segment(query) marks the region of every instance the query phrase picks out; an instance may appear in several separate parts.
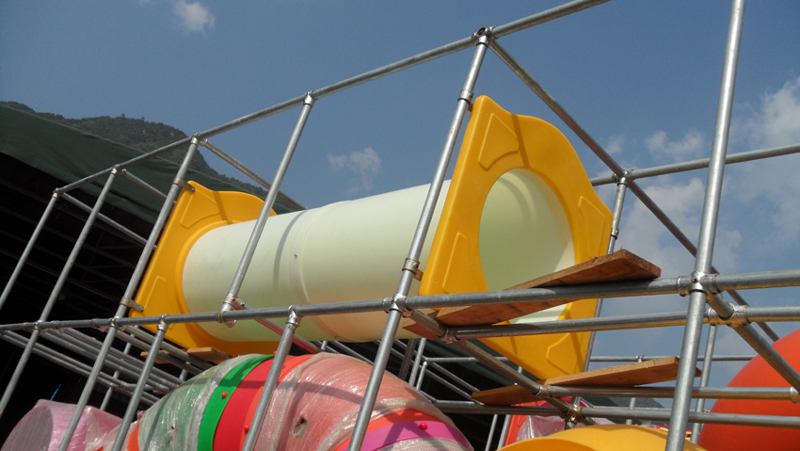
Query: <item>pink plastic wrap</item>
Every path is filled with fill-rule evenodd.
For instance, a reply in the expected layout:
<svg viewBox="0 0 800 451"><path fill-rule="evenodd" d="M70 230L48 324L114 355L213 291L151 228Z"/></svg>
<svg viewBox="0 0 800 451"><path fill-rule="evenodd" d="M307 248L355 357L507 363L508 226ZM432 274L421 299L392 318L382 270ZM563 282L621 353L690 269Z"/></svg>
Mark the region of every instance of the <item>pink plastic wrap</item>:
<svg viewBox="0 0 800 451"><path fill-rule="evenodd" d="M57 450L75 409L74 405L61 403L45 400L39 400L32 410L27 413L18 423L12 431L0 451L53 451ZM86 407L77 426L69 447L68 451L95 451L101 438L121 423L121 419L117 417L92 407Z"/></svg>

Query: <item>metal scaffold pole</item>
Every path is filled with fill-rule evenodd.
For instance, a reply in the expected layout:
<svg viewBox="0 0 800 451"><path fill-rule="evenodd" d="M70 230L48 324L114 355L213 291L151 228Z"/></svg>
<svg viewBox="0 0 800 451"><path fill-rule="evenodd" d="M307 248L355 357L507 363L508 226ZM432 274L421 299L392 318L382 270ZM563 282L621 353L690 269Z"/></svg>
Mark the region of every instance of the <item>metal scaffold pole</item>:
<svg viewBox="0 0 800 451"><path fill-rule="evenodd" d="M113 169L109 174L101 192L98 197L92 210L88 217L78 238L73 246L72 250L40 315L39 321L46 321L61 292L93 225L116 177L117 170ZM32 333L12 376L0 401L0 418L7 406L18 382L26 366L34 347L41 333L40 329L35 329ZM41 226L45 221L40 221Z"/></svg>
<svg viewBox="0 0 800 451"><path fill-rule="evenodd" d="M745 4L744 0L733 0L732 4L721 86L704 203L701 220L693 278L693 282L697 281L711 270L716 230L725 164L738 58ZM687 424L703 319L702 319L707 298L706 290L698 284L691 292L677 378L667 441L666 451L678 451L683 449Z"/></svg>
<svg viewBox="0 0 800 451"><path fill-rule="evenodd" d="M73 415L66 429L58 451L66 451L80 419L81 414L88 401L100 372L118 331L117 320L125 316L129 307L136 307L133 297L160 234L179 194L184 188L185 183L184 179L192 159L196 152L198 144L197 139L193 137L183 161L175 177L146 243L124 293L119 306L107 332L101 348L98 352L92 371L87 379Z"/></svg>
<svg viewBox="0 0 800 451"><path fill-rule="evenodd" d="M397 292L387 305L389 315L357 418L348 450L355 451L360 450L388 359L402 313L397 301L407 297L412 282L417 273L422 249L451 159L454 152L457 139L468 108L472 100L474 87L491 38L489 30L482 28L475 34L476 48L465 84L459 95L455 114L451 123L434 177L427 194L420 218L403 269Z"/></svg>
<svg viewBox="0 0 800 451"><path fill-rule="evenodd" d="M273 206L278 196L279 190L299 141L315 101L311 94L306 94L303 103L301 113L274 178L272 186L255 223L239 265L235 273L229 289L220 309L218 321L223 322L223 313L242 308L238 299L238 295L250 264ZM229 327L234 324L228 322Z"/></svg>

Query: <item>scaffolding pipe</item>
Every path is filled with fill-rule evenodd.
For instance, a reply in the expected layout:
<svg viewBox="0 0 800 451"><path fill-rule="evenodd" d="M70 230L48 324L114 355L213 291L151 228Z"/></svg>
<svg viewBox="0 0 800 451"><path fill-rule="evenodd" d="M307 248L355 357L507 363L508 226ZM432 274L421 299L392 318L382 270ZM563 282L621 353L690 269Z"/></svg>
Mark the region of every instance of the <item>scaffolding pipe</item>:
<svg viewBox="0 0 800 451"><path fill-rule="evenodd" d="M292 338L301 320L301 318L292 310L288 318L276 351L273 357L273 361L260 398L253 416L253 423L247 432L242 451L253 451L265 418L270 401L274 391L277 385L280 374L292 343Z"/></svg>
<svg viewBox="0 0 800 451"><path fill-rule="evenodd" d="M415 386L415 382L417 375L419 371L420 365L424 357L424 351L427 344L427 338L421 337L419 341L417 353L412 369L411 374L408 380L409 385Z"/></svg>
<svg viewBox="0 0 800 451"><path fill-rule="evenodd" d="M200 144L219 157L266 189L271 191L271 184L237 160L214 145L206 139L203 139ZM294 208L298 210L305 210L306 208L294 199L284 193L280 193L284 201L288 203Z"/></svg>
<svg viewBox="0 0 800 451"><path fill-rule="evenodd" d="M407 310L411 304L416 308L447 307L469 305L498 304L538 301L573 300L595 297L623 297L679 293L690 286L687 278L658 279L653 282L641 282L572 287L532 288L534 289L463 294L409 297L404 303ZM540 323L534 326L518 324L512 325L485 326L485 330L479 326L457 328L459 337L464 338L473 334L482 336L509 336L517 334L533 334L546 328L554 333L561 332L590 330L589 325L593 328L614 328L607 321L623 321L625 328L635 328L639 324L633 317L638 315L615 317L590 318L575 320L563 320L550 324ZM113 326L137 326L158 324L158 316L145 317L123 317L115 318L15 323L0 325L0 332L19 330L25 331L67 328L103 328ZM367 312L383 310L384 300L367 300L314 305L298 305L295 310L301 316ZM764 307L750 306L741 310L742 320L751 322L800 321L800 306ZM233 311L225 314L224 320L242 320L287 317L289 313L285 307ZM800 284L795 270L787 270L779 276L773 274L774 280L768 283L756 280L746 288L762 288L776 286L794 286ZM662 314L648 314L641 320L658 322L658 327L684 324L685 315L682 311ZM170 315L170 323L195 323L216 321L217 312ZM725 324L714 313L715 321ZM743 283L735 283L740 289ZM416 310L410 315L415 316Z"/></svg>
<svg viewBox="0 0 800 451"><path fill-rule="evenodd" d="M90 374L91 367L87 365L43 345L37 343L33 349L33 354L58 365L84 377ZM101 372L98 381L103 385L113 390L128 394L128 384ZM24 348L29 339L13 332L0 334L0 339L4 340L20 348ZM148 393L145 402L151 405L159 399L154 396Z"/></svg>
<svg viewBox="0 0 800 451"><path fill-rule="evenodd" d="M100 407L99 407L101 411L106 411L109 402L111 398L113 392L113 388L109 386L107 389L102 402L101 403ZM129 355L130 350L132 349L132 345L130 343L126 343L123 353ZM112 377L114 379L118 379L120 375L120 371L116 369ZM88 376L88 370L87 373Z"/></svg>
<svg viewBox="0 0 800 451"><path fill-rule="evenodd" d="M47 337L54 338L59 335L58 339L71 344L82 347L88 351L97 351L102 347L102 343L97 340L74 329L67 329L63 331L55 331L56 334L51 333L44 336ZM109 352L109 357L112 357L120 365L122 365L134 371L139 370L143 367L144 362L124 353L112 347ZM153 369L153 378L161 380L164 385L180 385L183 381L176 377L160 369Z"/></svg>
<svg viewBox="0 0 800 451"><path fill-rule="evenodd" d="M406 298L417 270L422 249L455 147L467 109L471 104L474 88L491 38L489 30L482 28L474 35L476 47L466 80L457 100L457 107L449 128L432 183L429 188L415 232L405 261L396 293L389 305L387 322L359 411L349 445L348 451L358 451L361 447L394 339L402 315L397 300Z"/></svg>
<svg viewBox="0 0 800 451"><path fill-rule="evenodd" d="M79 236L74 245L50 295L40 315L39 321L46 321L62 289L82 247L89 233L111 187L115 179L117 170L111 171L103 188L95 203L94 207L89 215ZM32 352L33 347L39 338L40 332L37 328L32 334L17 364L0 402L0 419L6 408Z"/></svg>
<svg viewBox="0 0 800 451"><path fill-rule="evenodd" d="M717 326L712 324L709 327L706 346L705 355L712 356L708 361L704 360L701 376L700 388L706 388L708 385L713 359L717 330ZM694 423L692 427L691 440L693 443L697 443L701 427L700 423ZM705 399L697 399L695 411L699 413L704 413Z"/></svg>
<svg viewBox="0 0 800 451"><path fill-rule="evenodd" d="M783 428L800 428L800 418L796 417L765 415L738 414L705 413L689 412L687 420L693 423L698 422L706 424L721 424ZM630 418L638 420L659 421L667 421L671 419L671 412L666 409L639 409L631 411L627 409L596 407L583 407L580 412L587 417L600 418L612 418L623 419ZM678 442L678 450L683 450L683 442ZM685 433L682 434L681 440L685 440Z"/></svg>
<svg viewBox="0 0 800 451"><path fill-rule="evenodd" d="M8 298L12 289L24 266L38 238L58 199L59 194L53 193L42 215L14 269L0 297L0 310ZM0 417L2 414L2 410L0 410Z"/></svg>
<svg viewBox="0 0 800 451"><path fill-rule="evenodd" d="M148 378L156 360L163 339L168 328L168 324L162 320L158 327L157 332L147 358L145 361L141 376L137 383L121 423L118 428L118 432L112 447L112 451L121 451L124 442L130 425L134 418L142 395L145 387L145 383ZM65 443L68 445L69 439L62 440L61 448L66 448Z"/></svg>
<svg viewBox="0 0 800 451"><path fill-rule="evenodd" d="M136 176L127 169L122 169L121 174L130 181L162 201L165 201L167 197L164 193L159 190L140 178Z"/></svg>
<svg viewBox="0 0 800 451"><path fill-rule="evenodd" d="M198 368L201 372L214 366L214 365L189 354L185 351L167 342L163 342L161 347L162 351L167 353L192 365ZM152 342L154 337L148 333L134 326L124 329L124 331L152 345Z"/></svg>
<svg viewBox="0 0 800 451"><path fill-rule="evenodd" d="M694 170L707 168L711 158L705 158L684 162L676 163L654 167L641 169L633 169L628 171L627 178L633 180ZM750 151L727 155L725 160L727 165L792 154L800 153L800 143L791 145ZM615 183L619 177L615 174L604 176L589 179L593 186L600 186Z"/></svg>
<svg viewBox="0 0 800 451"><path fill-rule="evenodd" d="M315 90L310 93L314 98L318 99L400 71L430 61L467 49L473 45L472 37L468 37L364 73L325 87ZM301 105L306 96L299 96L196 134L190 138L185 138L117 165L122 170L175 150L190 143L192 139L206 139ZM503 36L604 3L610 0L576 0L518 20L494 28L496 37ZM59 193L66 192L96 180L109 173L111 169L106 169L55 190Z"/></svg>
<svg viewBox="0 0 800 451"><path fill-rule="evenodd" d="M703 208L702 212L694 272L694 280L711 272L712 261L724 172L736 74L745 3L744 0L733 0L732 4L720 92ZM668 433L666 451L678 451L683 449L690 407L692 386L694 379L705 305L707 301L707 291L701 287L695 287L691 292L687 317L682 346Z"/></svg>
<svg viewBox="0 0 800 451"><path fill-rule="evenodd" d="M626 191L627 191L627 179L623 176L617 184L617 188L612 213L612 219L611 230L607 250L607 254L613 253L617 239L619 235L619 229ZM591 331L583 366L583 372L587 372L589 369L594 346L596 338L596 331ZM603 304L603 298L598 298L596 302L595 318L600 318ZM577 409L580 405L581 397L574 397L572 401L573 409Z"/></svg>
<svg viewBox="0 0 800 451"><path fill-rule="evenodd" d="M246 245L242 258L236 271L227 294L221 305L220 314L240 308L240 303L238 299L238 295L242 285L254 253L278 194L283 180L307 121L311 110L315 102L315 98L309 94L306 94L300 116L294 129L273 181L273 189L270 189ZM232 327L234 323L226 323Z"/></svg>
<svg viewBox="0 0 800 451"><path fill-rule="evenodd" d="M140 244L144 244L147 242L144 238L105 215L101 213L98 213L97 218L104 222L133 241ZM66 200L75 205L87 213L91 213L92 208L77 199L66 193L60 195Z"/></svg>
<svg viewBox="0 0 800 451"><path fill-rule="evenodd" d="M93 359L96 354L98 347L66 335L56 336L57 332L50 331L41 336L53 343L88 359ZM132 378L137 379L142 368L141 361L127 360L116 355L119 351L113 350L117 352L110 354L106 360L106 366L120 371L127 376ZM172 376L164 377L164 374L153 374L152 378L154 382L153 386L154 390L163 391L169 391L181 382L170 381L169 378L175 378Z"/></svg>
<svg viewBox="0 0 800 451"><path fill-rule="evenodd" d="M761 400L777 400L790 401L795 403L800 402L800 394L792 387L694 387L692 393L692 398L699 399L738 399ZM600 397L624 397L659 398L671 398L674 394L674 387L626 387L628 388L577 386L571 387L549 386L548 390L551 395L558 397L577 396Z"/></svg>
<svg viewBox="0 0 800 451"><path fill-rule="evenodd" d="M162 345L162 351L159 352L158 359L171 364L183 371L192 373L194 375L201 373L203 370L188 363L168 353L163 350L163 343ZM141 350L147 352L147 351L152 343L152 339L149 342L137 339L136 337L123 333L116 335L116 338Z"/></svg>
<svg viewBox="0 0 800 451"><path fill-rule="evenodd" d="M609 167L617 178L624 178L629 172L624 170L596 141L592 136L588 134L560 104L497 42L492 42L491 47L494 52L555 114L561 118L570 129L594 152L597 157ZM664 212L638 185L634 180L628 178L628 187L634 194L693 256L697 257L697 249L691 241ZM759 326L775 342L779 336L767 325L759 322ZM737 293L733 291L729 293L740 305L750 305ZM719 273L712 265L709 271Z"/></svg>
<svg viewBox="0 0 800 451"><path fill-rule="evenodd" d="M713 355L712 360L716 362L728 362L749 361L753 359L756 355ZM592 358L592 362L635 362L637 357L624 356L597 356ZM670 357L672 356L646 356L645 360L653 360ZM703 361L707 358L704 354L697 357L698 362Z"/></svg>
<svg viewBox="0 0 800 451"><path fill-rule="evenodd" d="M189 165L197 150L197 139L193 137L190 145L168 193L165 201L144 247L115 314L107 323L108 329L102 346L98 354L90 374L87 379L80 397L76 405L76 409L65 431L65 436L71 437L75 432L82 412L87 403L103 365L116 336L119 327L118 322L124 318L127 312L128 306L137 306L132 299L143 273L173 205L182 189L181 185L186 175ZM67 451L68 441L62 441L58 451ZM160 318L157 324L161 324L164 318Z"/></svg>

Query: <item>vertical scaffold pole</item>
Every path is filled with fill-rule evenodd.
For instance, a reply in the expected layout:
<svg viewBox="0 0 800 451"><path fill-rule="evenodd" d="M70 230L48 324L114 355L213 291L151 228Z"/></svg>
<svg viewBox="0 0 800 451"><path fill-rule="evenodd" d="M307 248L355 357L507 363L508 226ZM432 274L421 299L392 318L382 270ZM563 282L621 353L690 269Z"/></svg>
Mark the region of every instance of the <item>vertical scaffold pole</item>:
<svg viewBox="0 0 800 451"><path fill-rule="evenodd" d="M247 432L246 438L241 451L253 451L267 412L268 407L273 393L277 385L280 374L292 343L292 339L301 319L292 307L276 351L273 357L273 361L260 398L253 417L253 422Z"/></svg>
<svg viewBox="0 0 800 451"><path fill-rule="evenodd" d="M623 176L618 180L615 199L613 207L611 232L607 251L608 255L613 252L619 235L619 228L625 197L627 190L627 178ZM596 338L596 331L591 331L585 359L583 367L583 373L589 370L590 363ZM595 313L595 318L600 317L603 303L603 298L598 298ZM575 396L572 403L574 409L580 407L581 396Z"/></svg>
<svg viewBox="0 0 800 451"><path fill-rule="evenodd" d="M232 282L218 315L218 322L224 322L222 313L239 309L237 298L256 248L271 211L280 191L280 187L284 178L315 101L311 94L307 93L305 97L300 116L294 129L263 206L246 245L242 258L233 278ZM229 321L227 324L232 325Z"/></svg>
<svg viewBox="0 0 800 451"><path fill-rule="evenodd" d="M148 261L175 202L185 183L184 179L188 170L190 163L196 152L198 144L196 137L192 137L190 145L167 195L161 210L151 231L148 240L143 249L114 318L120 318L126 315L128 306L136 306L132 300ZM80 419L80 415L86 405L115 338L118 328L115 323L109 327L102 346L99 351L91 372L85 384L81 395L76 405L75 411L66 430L58 451L66 451Z"/></svg>
<svg viewBox="0 0 800 451"><path fill-rule="evenodd" d="M710 324L707 339L706 349L704 355L704 362L702 371L700 387L703 388L707 387L709 382L717 331L717 326L713 324ZM697 443L702 424L700 423L694 423L692 427L691 442ZM696 412L700 413L704 413L705 399L700 397L696 402Z"/></svg>
<svg viewBox="0 0 800 451"><path fill-rule="evenodd" d="M110 401L114 388L112 387L107 387L105 396L100 406L100 410L106 411L108 405ZM131 343L127 343L123 351L124 354L129 354L132 347ZM116 370L113 374L112 379L118 379L120 374L120 370Z"/></svg>
<svg viewBox="0 0 800 451"><path fill-rule="evenodd" d="M151 371L154 365L160 350L165 334L168 329L168 325L165 321L166 314L164 315L158 325L156 334L143 367L139 378L119 428L114 442L112 447L112 451L121 451L124 442L130 425L134 418Z"/></svg>
<svg viewBox="0 0 800 451"><path fill-rule="evenodd" d="M39 321L46 321L62 289L91 229L116 177L117 170L113 169L110 173L104 186L96 201L72 250L40 315ZM0 402L0 418L7 406L25 367L32 353L41 332L38 328L33 331L21 356Z"/></svg>
<svg viewBox="0 0 800 451"><path fill-rule="evenodd" d="M732 4L721 85L703 209L702 213L693 278L697 279L711 270L716 228L718 218L734 91L745 4L745 0L733 0ZM705 305L706 305L706 291L701 287L697 287L691 292L683 340L667 441L666 451L678 451L683 449L690 405Z"/></svg>
<svg viewBox="0 0 800 451"><path fill-rule="evenodd" d="M6 301L30 254L42 230L59 197L58 193L54 191L34 231L18 261L16 266L3 291L2 295L0 295L0 310Z"/></svg>
<svg viewBox="0 0 800 451"><path fill-rule="evenodd" d="M459 95L456 111L450 126L433 181L428 191L419 221L403 269L397 292L387 307L389 312L386 324L356 421L348 450L353 451L360 450L371 414L388 360L393 342L402 314L397 302L407 296L418 267L422 249L455 147L466 112L472 100L474 87L491 38L491 31L482 27L474 36L476 40L476 48L466 81Z"/></svg>

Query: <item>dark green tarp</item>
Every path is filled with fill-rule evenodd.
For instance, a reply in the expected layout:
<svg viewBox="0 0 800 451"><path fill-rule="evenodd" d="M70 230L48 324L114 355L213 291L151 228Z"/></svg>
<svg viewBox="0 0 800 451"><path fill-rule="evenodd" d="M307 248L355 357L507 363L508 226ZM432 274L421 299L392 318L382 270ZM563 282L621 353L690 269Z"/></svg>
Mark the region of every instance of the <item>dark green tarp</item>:
<svg viewBox="0 0 800 451"><path fill-rule="evenodd" d="M0 106L0 152L63 181L65 185L84 178L141 155L141 151L4 106ZM161 208L163 201L122 177L117 177L107 199L108 203L153 223ZM164 193L168 191L178 169L178 165L159 158L155 158L130 168L130 172ZM186 178L218 191L241 191L232 185L211 176L190 170ZM82 186L81 189L95 196L99 194L108 177L104 176L99 180ZM273 209L279 214L295 209L282 202L279 196Z"/></svg>

